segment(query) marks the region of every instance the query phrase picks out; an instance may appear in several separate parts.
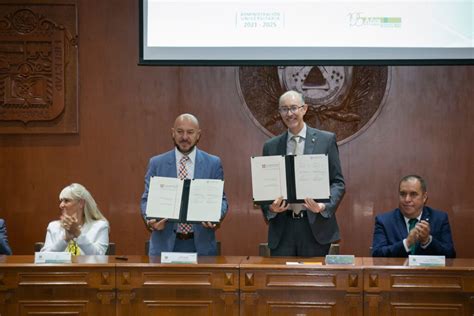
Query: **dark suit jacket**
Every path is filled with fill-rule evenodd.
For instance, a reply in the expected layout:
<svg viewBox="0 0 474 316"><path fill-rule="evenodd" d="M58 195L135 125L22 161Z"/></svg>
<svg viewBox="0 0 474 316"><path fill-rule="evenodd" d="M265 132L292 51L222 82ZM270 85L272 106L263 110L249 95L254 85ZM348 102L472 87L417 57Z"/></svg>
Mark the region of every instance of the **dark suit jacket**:
<svg viewBox="0 0 474 316"><path fill-rule="evenodd" d="M307 126L307 129L305 141L304 154L327 154L329 163L330 189L330 202L326 203L326 207L324 211L318 214L308 211L308 219L313 235L319 244L327 244L340 240L339 230L335 215L337 207L345 191L345 184L341 169L337 144L335 134L329 132L316 129ZM268 245L270 249L275 249L278 245L289 218L284 214L275 214L269 210L269 205L263 205L262 210L269 223L268 240ZM263 151L263 156L278 155L286 155L288 131L284 133L271 139L264 144Z"/></svg>
<svg viewBox="0 0 474 316"><path fill-rule="evenodd" d="M145 176L145 190L142 196L141 203L141 215L145 217L149 186L150 177L154 176L171 177L177 177L175 150L172 150L151 158L149 163L147 172ZM223 179L223 169L221 163L220 158L209 154L196 148L196 159L194 167L194 179ZM163 230L159 231L153 231L150 239L149 256L160 256L162 251L169 252L173 251L176 238L177 223L168 222ZM195 245L198 255L217 255L217 249L214 230L205 228L200 224L193 224L194 238ZM227 200L224 193L222 200L221 215L221 220L225 215L228 208Z"/></svg>
<svg viewBox="0 0 474 316"><path fill-rule="evenodd" d="M0 254L12 255L12 251L8 243L7 233L5 221L2 219L0 219Z"/></svg>
<svg viewBox="0 0 474 316"><path fill-rule="evenodd" d="M375 257L408 257L409 253L406 252L402 241L407 237L408 233L407 227L402 212L398 208L389 212L378 215L375 219L375 226L373 239L372 254ZM429 219L430 228L430 232L432 236L432 241L426 249L421 248L420 244L416 244L415 255L443 255L449 258L454 258L455 254L448 217L447 213L424 206L422 213L421 220Z"/></svg>

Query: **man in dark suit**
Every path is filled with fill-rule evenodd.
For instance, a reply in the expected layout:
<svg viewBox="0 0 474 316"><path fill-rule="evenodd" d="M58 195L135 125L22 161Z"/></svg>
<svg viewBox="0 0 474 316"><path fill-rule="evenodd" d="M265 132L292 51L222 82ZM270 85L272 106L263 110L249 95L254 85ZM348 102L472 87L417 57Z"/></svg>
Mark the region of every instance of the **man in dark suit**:
<svg viewBox="0 0 474 316"><path fill-rule="evenodd" d="M424 255L443 255L449 258L454 258L455 254L448 217L447 213L425 206L428 197L426 187L426 183L424 179L417 175L410 175L402 178L399 184L399 208L376 216L372 250L373 257L408 257L409 254Z"/></svg>
<svg viewBox="0 0 474 316"><path fill-rule="evenodd" d="M265 143L263 149L263 156L294 154L327 154L329 163L330 189L330 201L326 203L319 203L307 197L304 204L289 204L280 197L274 200L272 204L261 206L269 225L268 242L271 256L323 256L327 254L331 243L340 239L338 226L335 215L337 207L345 191L345 184L341 169L337 144L335 134L308 127L303 120L308 108L301 94L295 91L287 91L280 97L278 109L282 119L288 130L282 134L272 138Z"/></svg>
<svg viewBox="0 0 474 316"><path fill-rule="evenodd" d="M165 153L151 158L148 167L145 177L145 189L141 201L141 213L149 228L152 232L150 240L149 256L159 256L163 252L196 252L200 255L217 255L215 233L216 225L207 221L201 224L167 223L167 219L147 220L145 217L150 179L153 176L186 178L191 179L223 179L223 170L220 158L199 150L196 146L200 138L200 130L197 118L190 114L181 114L175 121L174 126L171 130L175 148ZM225 193L222 198L221 211L221 221L224 217L228 208Z"/></svg>
<svg viewBox="0 0 474 316"><path fill-rule="evenodd" d="M8 243L7 233L5 221L2 219L0 219L0 255L4 254L7 255L12 255L12 252L10 247Z"/></svg>

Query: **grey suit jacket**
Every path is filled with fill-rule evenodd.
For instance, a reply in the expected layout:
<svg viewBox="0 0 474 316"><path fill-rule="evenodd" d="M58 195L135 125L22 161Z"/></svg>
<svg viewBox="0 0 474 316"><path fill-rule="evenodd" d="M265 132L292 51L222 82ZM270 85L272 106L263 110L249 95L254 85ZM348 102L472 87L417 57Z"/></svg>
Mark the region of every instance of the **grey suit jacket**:
<svg viewBox="0 0 474 316"><path fill-rule="evenodd" d="M12 253L12 251L8 243L7 232L5 222L3 219L0 219L0 255L4 254L9 255L13 254Z"/></svg>
<svg viewBox="0 0 474 316"><path fill-rule="evenodd" d="M150 179L152 176L173 177L177 177L175 150L172 150L151 158L149 163L147 172L145 176L145 190L142 196L141 203L141 210L142 216L145 216ZM223 169L219 157L207 153L196 148L196 159L194 169L194 179L223 179ZM159 231L153 231L150 240L149 256L160 256L162 251L169 252L173 251L176 238L177 223L168 222L163 230ZM214 230L205 228L200 224L193 224L194 238L195 245L198 255L217 255L217 249ZM221 221L224 217L228 208L227 199L224 193L222 198L221 213Z"/></svg>
<svg viewBox="0 0 474 316"><path fill-rule="evenodd" d="M337 144L335 134L329 132L316 129L307 126L307 130L304 150L304 154L327 154L329 163L330 189L330 202L325 204L326 207L324 211L318 214L308 211L307 216L313 235L319 244L325 244L331 243L340 239L338 226L335 215L336 210L345 192L345 184L341 169ZM270 249L277 248L289 217L284 214L275 214L269 210L269 205L263 205L262 210L269 223L268 240L268 245ZM286 155L288 131L278 136L272 138L264 144L263 151L263 156L278 155Z"/></svg>

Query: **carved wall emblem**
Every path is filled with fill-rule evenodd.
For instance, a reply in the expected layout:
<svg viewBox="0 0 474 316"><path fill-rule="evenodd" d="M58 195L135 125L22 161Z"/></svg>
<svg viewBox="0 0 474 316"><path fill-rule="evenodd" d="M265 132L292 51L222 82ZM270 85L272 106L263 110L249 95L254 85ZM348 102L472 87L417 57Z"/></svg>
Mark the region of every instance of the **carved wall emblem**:
<svg viewBox="0 0 474 316"><path fill-rule="evenodd" d="M0 4L0 29L0 123L0 132L38 132L37 123L34 128L28 129L28 122L56 121L51 130L38 130L42 132L77 132L77 39L75 25L76 21L67 21L71 25L64 25L50 18L49 14L60 20L67 19L68 14L58 14L61 8L57 3L49 5L20 6ZM73 18L75 18L75 6L69 2ZM15 130L15 121L23 125L23 129ZM61 118L69 107L65 123ZM54 130L54 125L60 126Z"/></svg>
<svg viewBox="0 0 474 316"><path fill-rule="evenodd" d="M346 142L359 134L368 127L378 114L383 104L389 88L389 68L384 66L283 66L279 67L240 67L238 71L238 82L246 112L253 120L268 136L278 135L286 129L277 110L278 99L281 94L288 90L295 90L302 93L309 108L304 120L311 126L336 133L339 145Z"/></svg>

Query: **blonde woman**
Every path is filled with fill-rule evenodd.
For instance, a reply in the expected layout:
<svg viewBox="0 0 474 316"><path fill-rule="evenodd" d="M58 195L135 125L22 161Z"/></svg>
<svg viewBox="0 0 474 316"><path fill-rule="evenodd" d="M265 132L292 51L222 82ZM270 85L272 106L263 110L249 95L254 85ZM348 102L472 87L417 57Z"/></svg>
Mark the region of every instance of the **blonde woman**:
<svg viewBox="0 0 474 316"><path fill-rule="evenodd" d="M109 242L109 224L98 208L96 203L92 196L86 188L80 184L73 183L62 190L59 196L61 213L60 219L49 223L44 246L40 251L59 252L70 252L74 255L105 255Z"/></svg>

